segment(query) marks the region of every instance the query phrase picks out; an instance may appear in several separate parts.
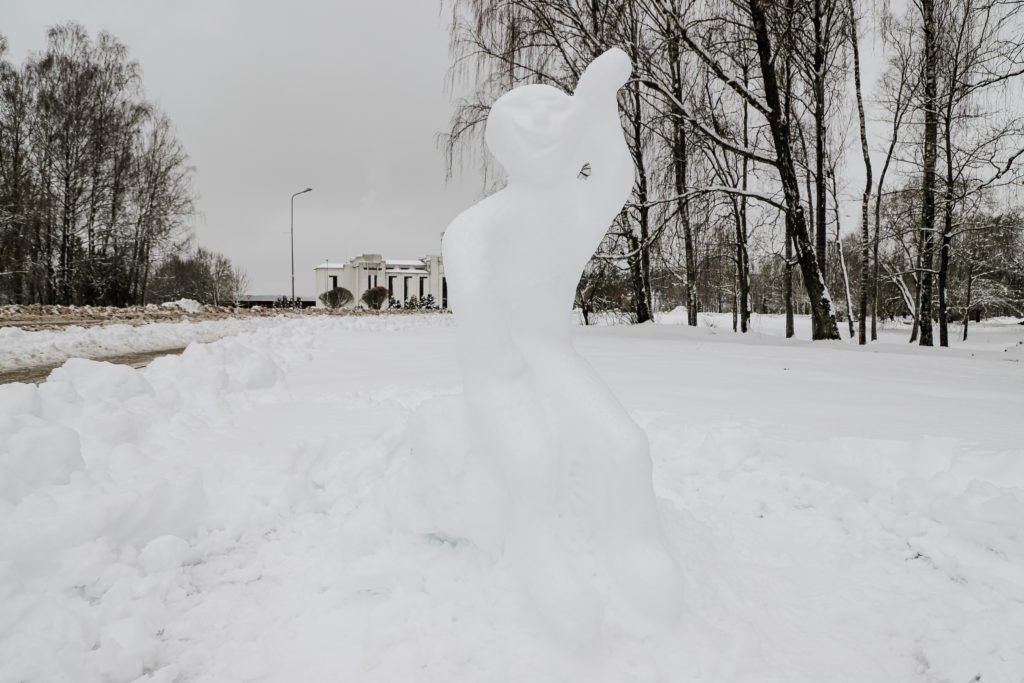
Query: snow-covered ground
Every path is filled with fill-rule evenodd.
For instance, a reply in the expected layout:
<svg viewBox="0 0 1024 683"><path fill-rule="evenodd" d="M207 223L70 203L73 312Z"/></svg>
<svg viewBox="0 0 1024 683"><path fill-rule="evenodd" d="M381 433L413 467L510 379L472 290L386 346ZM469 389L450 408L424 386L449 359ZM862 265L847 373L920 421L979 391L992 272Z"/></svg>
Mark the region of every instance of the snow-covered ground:
<svg viewBox="0 0 1024 683"><path fill-rule="evenodd" d="M734 335L728 316L704 316L702 329L686 328L675 311L653 326L576 328L576 343L649 435L663 520L686 583L685 609L676 627L652 629L610 611L598 642L574 649L557 644L523 598L513 571L502 559L468 542L434 533L424 511L445 494L443 478L425 479L410 421L427 400L460 392L452 316L266 319L209 331L233 335L156 361L143 370L77 359L68 361L42 385L0 385L0 681L184 681L593 682L1021 682L1024 650L1024 328L1008 320L972 326L969 342L947 349L911 347L904 327L883 330L881 342L866 347L782 339L777 317L755 317L752 335ZM72 347L88 354L88 335L116 334L96 328L58 333L5 333L4 342Z"/></svg>

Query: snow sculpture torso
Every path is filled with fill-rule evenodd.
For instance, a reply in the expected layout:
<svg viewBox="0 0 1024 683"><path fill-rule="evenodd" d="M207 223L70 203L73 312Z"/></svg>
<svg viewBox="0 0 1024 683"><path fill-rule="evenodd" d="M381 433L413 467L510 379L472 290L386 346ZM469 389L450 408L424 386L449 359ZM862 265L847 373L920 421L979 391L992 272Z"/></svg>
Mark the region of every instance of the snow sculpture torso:
<svg viewBox="0 0 1024 683"><path fill-rule="evenodd" d="M675 563L666 551L651 484L651 468L646 437L571 343L569 316L579 275L630 194L634 178L633 164L620 125L616 94L632 71L623 51L613 48L590 63L572 96L547 85L519 86L495 101L487 121L486 142L508 174L508 186L460 214L447 229L443 248L451 304L456 314L459 363L462 369L471 447L475 457L485 458L504 489L509 505L505 551L518 568L536 605L556 630L572 640L588 639L601 627L602 599L594 577L608 576L631 607L647 615L671 618L679 607L681 586Z"/></svg>

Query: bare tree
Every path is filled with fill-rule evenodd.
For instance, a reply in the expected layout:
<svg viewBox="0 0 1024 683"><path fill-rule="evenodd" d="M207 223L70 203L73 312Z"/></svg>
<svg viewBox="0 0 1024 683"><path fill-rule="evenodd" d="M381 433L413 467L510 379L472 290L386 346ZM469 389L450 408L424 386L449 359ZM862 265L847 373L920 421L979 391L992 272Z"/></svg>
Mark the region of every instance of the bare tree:
<svg viewBox="0 0 1024 683"><path fill-rule="evenodd" d="M889 115L890 133L875 195L874 218L875 227L872 242L872 309L871 340L877 340L877 324L879 301L879 264L880 232L885 180L900 140L900 134L912 107L920 81L917 75L921 72L918 62L918 53L912 47L912 26L889 15L885 15L881 24L883 38L891 50L888 66L880 81L881 100ZM917 306L910 308L917 326Z"/></svg>
<svg viewBox="0 0 1024 683"><path fill-rule="evenodd" d="M744 84L742 78L724 67L714 56L708 46L696 40L683 20L664 0L653 0L659 11L655 19L675 23L677 32L683 42L710 70L718 80L766 121L773 150L767 155L747 148L701 124L682 102L675 101L682 115L689 119L709 139L731 151L743 154L755 162L772 167L776 172L791 229L796 260L800 267L811 304L812 334L813 339L838 339L839 335L832 303L811 239L804 205L802 201L793 150L791 120L783 105L776 59L779 55L773 30L776 26L762 0L749 0L742 5L743 19L747 39L753 47L759 69L760 95ZM666 94L667 88L652 79L649 84Z"/></svg>
<svg viewBox="0 0 1024 683"><path fill-rule="evenodd" d="M167 119L143 98L138 65L129 58L127 47L105 32L92 39L81 25L68 23L49 29L46 49L30 56L21 69L0 63L0 206L0 298L23 302L103 303L126 304L143 300L151 264L163 255L153 248L185 245L193 207L188 160Z"/></svg>
<svg viewBox="0 0 1024 683"><path fill-rule="evenodd" d="M1003 3L989 0L948 0L943 13L938 74L942 84L938 113L944 169L942 203L942 224L939 241L939 264L937 272L938 310L940 345L948 347L947 285L957 210L973 194L990 188L995 181L994 174L1002 175L1011 169L1014 159L1023 153L1024 117L994 112L1004 111L991 96L992 91L1021 93L1015 82L1024 74L1024 44L1012 37L1024 28L1024 22ZM1001 153L1010 156L1010 160L993 171L987 170ZM977 177L980 171L991 177L971 183L971 176ZM1016 147L1006 150L1007 143Z"/></svg>

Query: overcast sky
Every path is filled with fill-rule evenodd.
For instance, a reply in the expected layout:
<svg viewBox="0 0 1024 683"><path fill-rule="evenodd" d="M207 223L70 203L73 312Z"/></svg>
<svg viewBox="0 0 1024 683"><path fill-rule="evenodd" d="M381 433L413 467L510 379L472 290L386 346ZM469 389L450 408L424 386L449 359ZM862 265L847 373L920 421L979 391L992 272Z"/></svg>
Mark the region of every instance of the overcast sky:
<svg viewBox="0 0 1024 683"><path fill-rule="evenodd" d="M171 117L195 167L200 215L194 228L198 244L222 253L249 273L251 294L282 294L290 291L289 197L308 186L314 191L295 198L295 262L297 295L314 296L313 268L327 259L337 262L368 251L396 258L413 258L440 250L440 234L453 217L479 197L481 183L471 171L446 186L443 160L434 136L446 128L452 106L443 88L447 65L447 23L436 0L289 0L5 0L1 33L9 39L9 60L19 64L29 52L44 49L46 28L69 19L81 22L93 36L105 29L125 43L142 69L146 95Z"/></svg>

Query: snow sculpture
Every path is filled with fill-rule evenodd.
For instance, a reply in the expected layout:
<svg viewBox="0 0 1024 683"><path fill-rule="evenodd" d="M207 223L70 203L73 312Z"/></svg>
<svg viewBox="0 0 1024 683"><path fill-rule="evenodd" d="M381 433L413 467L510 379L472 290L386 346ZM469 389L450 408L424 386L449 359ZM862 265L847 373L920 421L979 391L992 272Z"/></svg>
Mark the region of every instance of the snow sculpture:
<svg viewBox="0 0 1024 683"><path fill-rule="evenodd" d="M456 314L458 357L464 380L465 416L473 458L483 458L503 489L508 508L504 549L520 572L538 608L557 631L574 640L588 639L600 629L603 609L600 585L611 584L633 609L649 616L673 619L681 601L681 583L675 563L666 550L651 483L651 466L646 437L591 367L576 353L570 338L570 311L580 273L631 192L635 172L619 119L616 94L632 72L626 53L613 48L590 63L571 96L547 84L516 87L494 103L487 122L486 143L508 174L508 186L460 214L446 230L443 248L451 303Z"/></svg>

